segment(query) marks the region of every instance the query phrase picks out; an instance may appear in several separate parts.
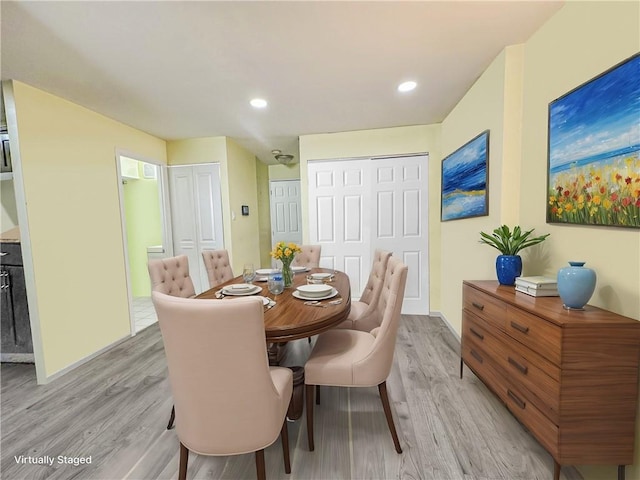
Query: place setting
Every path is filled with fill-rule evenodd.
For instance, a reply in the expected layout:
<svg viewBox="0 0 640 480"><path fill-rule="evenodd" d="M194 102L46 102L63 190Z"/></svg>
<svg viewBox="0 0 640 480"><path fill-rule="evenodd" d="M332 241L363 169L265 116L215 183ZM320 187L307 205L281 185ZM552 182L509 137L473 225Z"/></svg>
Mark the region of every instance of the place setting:
<svg viewBox="0 0 640 480"><path fill-rule="evenodd" d="M338 305L342 302L341 298L329 302L321 303L322 300L332 299L338 295L338 291L330 285L322 283L323 284L310 284L298 286L292 294L292 296L300 300L304 300L306 305L313 306L326 307L329 305Z"/></svg>

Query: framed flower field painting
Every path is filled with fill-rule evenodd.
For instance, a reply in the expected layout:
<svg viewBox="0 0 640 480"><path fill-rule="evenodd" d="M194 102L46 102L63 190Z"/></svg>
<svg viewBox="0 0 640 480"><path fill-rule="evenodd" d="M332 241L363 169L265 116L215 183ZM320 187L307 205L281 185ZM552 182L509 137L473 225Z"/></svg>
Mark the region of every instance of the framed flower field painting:
<svg viewBox="0 0 640 480"><path fill-rule="evenodd" d="M488 215L488 170L489 148L489 130L486 130L442 160L441 220L446 221Z"/></svg>
<svg viewBox="0 0 640 480"><path fill-rule="evenodd" d="M636 54L549 104L547 210L547 222L574 224L640 228L640 54Z"/></svg>

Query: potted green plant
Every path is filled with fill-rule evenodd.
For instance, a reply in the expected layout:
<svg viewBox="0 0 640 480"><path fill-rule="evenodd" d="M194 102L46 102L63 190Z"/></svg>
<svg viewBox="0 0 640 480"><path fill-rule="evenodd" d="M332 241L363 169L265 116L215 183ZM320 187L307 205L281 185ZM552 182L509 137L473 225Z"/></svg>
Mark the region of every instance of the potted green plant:
<svg viewBox="0 0 640 480"><path fill-rule="evenodd" d="M500 285L514 285L516 277L520 276L522 272L522 260L518 253L525 248L538 244L545 240L551 234L547 234L536 237L530 237L534 229L528 230L523 232L520 226L514 226L513 231L506 225L502 225L501 227L494 229L491 235L484 232L480 232L481 237L480 242L497 249L501 253L496 260L496 271Z"/></svg>

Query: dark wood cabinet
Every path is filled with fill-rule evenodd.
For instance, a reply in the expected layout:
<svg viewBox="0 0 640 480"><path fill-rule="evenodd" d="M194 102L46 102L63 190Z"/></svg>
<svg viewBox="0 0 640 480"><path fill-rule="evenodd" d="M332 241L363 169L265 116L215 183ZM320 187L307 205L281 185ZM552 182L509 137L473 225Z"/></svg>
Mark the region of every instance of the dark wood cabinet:
<svg viewBox="0 0 640 480"><path fill-rule="evenodd" d="M635 421L638 404L638 364L640 356L640 321L587 305L583 311L565 310L559 297L533 297L492 281L464 281L463 286L462 338L462 361L504 402L507 407L550 453L555 460L554 479L558 479L561 465L618 464L618 478L624 478L624 465L634 464Z"/></svg>
<svg viewBox="0 0 640 480"><path fill-rule="evenodd" d="M2 361L33 362L33 349L23 265L20 244L16 243L1 243L0 274L0 352Z"/></svg>

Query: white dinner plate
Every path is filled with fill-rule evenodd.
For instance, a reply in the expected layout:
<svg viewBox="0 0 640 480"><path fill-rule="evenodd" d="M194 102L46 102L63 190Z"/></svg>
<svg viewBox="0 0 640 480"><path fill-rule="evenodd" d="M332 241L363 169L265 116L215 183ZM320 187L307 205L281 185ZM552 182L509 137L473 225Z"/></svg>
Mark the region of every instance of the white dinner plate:
<svg viewBox="0 0 640 480"><path fill-rule="evenodd" d="M309 270L309 268L304 266L293 266L292 265L291 270L295 273L305 272Z"/></svg>
<svg viewBox="0 0 640 480"><path fill-rule="evenodd" d="M312 284L310 285L301 285L297 287L297 291L299 291L303 296L310 297L323 297L327 295L332 291L332 287L328 285L322 284Z"/></svg>
<svg viewBox="0 0 640 480"><path fill-rule="evenodd" d="M268 275L264 275L266 276L256 276L254 279L254 281L260 282L264 282L268 281Z"/></svg>
<svg viewBox="0 0 640 480"><path fill-rule="evenodd" d="M256 272L257 275L263 275L267 276L277 270L271 269L257 269Z"/></svg>
<svg viewBox="0 0 640 480"><path fill-rule="evenodd" d="M252 286L254 287L248 290L244 290L238 291L236 288L235 290L227 287L225 287L221 290L224 295L239 296L243 296L256 294L262 290L262 287L258 286Z"/></svg>
<svg viewBox="0 0 640 480"><path fill-rule="evenodd" d="M310 300L322 300L331 298L335 297L338 293L338 291L334 288L333 287L331 292L325 296L319 297L308 297L303 295L297 290L294 291L292 295L296 298L299 299L307 301Z"/></svg>

